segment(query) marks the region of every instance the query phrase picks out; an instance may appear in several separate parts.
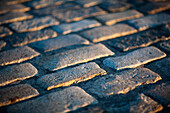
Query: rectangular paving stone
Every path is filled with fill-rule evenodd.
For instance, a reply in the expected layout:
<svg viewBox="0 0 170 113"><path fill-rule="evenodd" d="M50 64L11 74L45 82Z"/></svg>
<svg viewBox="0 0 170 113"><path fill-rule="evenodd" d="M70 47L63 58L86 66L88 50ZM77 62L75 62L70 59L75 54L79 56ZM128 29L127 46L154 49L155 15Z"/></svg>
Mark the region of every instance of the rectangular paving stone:
<svg viewBox="0 0 170 113"><path fill-rule="evenodd" d="M159 47L169 53L170 53L170 40L166 41L165 41L158 44Z"/></svg>
<svg viewBox="0 0 170 113"><path fill-rule="evenodd" d="M107 25L111 25L121 21L130 20L128 19L138 18L144 15L136 10L132 9L133 10L128 10L123 12L115 13L110 13L105 15L97 16L96 18L100 21L106 24Z"/></svg>
<svg viewBox="0 0 170 113"><path fill-rule="evenodd" d="M64 52L66 53L60 54L55 54L50 56L42 57L38 60L35 63L40 66L44 67L44 68L49 70L52 71L63 68L65 67L74 65L80 63L88 62L88 61L103 57L109 56L110 55L114 55L114 53L103 45L101 44L97 44L95 45L84 47L83 47L76 49L68 51Z"/></svg>
<svg viewBox="0 0 170 113"><path fill-rule="evenodd" d="M97 104L98 102L97 100L90 95L88 94L82 89L76 86L74 86L67 88L63 89L63 90L48 94L45 95L34 99L33 100L25 101L26 102L16 104L8 107L7 112L8 113L12 112L15 113L21 112L28 113L64 113L75 110L79 108L84 107L91 104Z"/></svg>
<svg viewBox="0 0 170 113"><path fill-rule="evenodd" d="M88 40L84 39L78 35L72 34L69 35L59 36L55 38L47 40L36 42L31 44L32 47L44 52L53 51L51 50L59 49L65 47L77 45L85 45L90 43Z"/></svg>
<svg viewBox="0 0 170 113"><path fill-rule="evenodd" d="M98 42L114 38L127 35L132 34L136 32L137 32L137 30L131 27L126 24L115 24L117 25L109 26L104 26L96 28L95 28L88 30L84 31L81 33L80 34L84 37L92 41L93 42Z"/></svg>
<svg viewBox="0 0 170 113"><path fill-rule="evenodd" d="M39 53L27 46L23 46L25 47L21 47L12 49L6 51L0 52L0 66L2 66L10 64L19 63L33 58L39 55L41 53Z"/></svg>
<svg viewBox="0 0 170 113"><path fill-rule="evenodd" d="M31 43L38 41L44 40L49 38L53 38L57 36L57 33L51 29L44 29L44 30L29 32L17 34L12 35L6 38L7 41L14 47L21 46Z"/></svg>
<svg viewBox="0 0 170 113"><path fill-rule="evenodd" d="M166 57L166 54L159 50L158 48L152 46L150 47L142 48L134 51L122 56L114 57L106 58L103 62L104 65L115 69L118 70L129 68L134 68L136 67L147 63L156 60Z"/></svg>
<svg viewBox="0 0 170 113"><path fill-rule="evenodd" d="M3 106L18 102L24 100L34 97L40 94L39 93L39 92L31 86L27 84L22 84L20 85L14 86L1 89L0 90L0 96L1 94L0 99L0 106Z"/></svg>
<svg viewBox="0 0 170 113"><path fill-rule="evenodd" d="M75 2L83 6L84 7L90 7L96 5L97 5L103 1L101 0L76 0Z"/></svg>
<svg viewBox="0 0 170 113"><path fill-rule="evenodd" d="M67 69L59 71L56 73L48 74L43 76L37 80L37 84L38 84L44 88L48 90L59 87L65 86L69 86L74 83L78 83L84 81L94 78L95 76L102 75L106 74L106 71L100 68L95 62L91 62L91 63L82 64L82 65Z"/></svg>
<svg viewBox="0 0 170 113"><path fill-rule="evenodd" d="M13 22L20 21L32 18L33 16L32 15L21 12L12 12L14 13L10 12L12 13L8 13L0 16L0 24L10 23Z"/></svg>
<svg viewBox="0 0 170 113"><path fill-rule="evenodd" d="M68 33L80 31L85 29L90 28L96 27L101 25L98 21L94 20L89 20L85 19L77 22L64 24L61 24L57 26L54 26L53 28L56 32L64 34L68 34Z"/></svg>
<svg viewBox="0 0 170 113"><path fill-rule="evenodd" d="M81 20L88 17L100 15L105 14L106 12L100 8L96 6L94 7L86 8L82 8L74 10L70 10L66 11L53 13L53 16L61 20L62 21L66 22L77 21Z"/></svg>
<svg viewBox="0 0 170 113"><path fill-rule="evenodd" d="M12 31L6 27L0 26L0 37L4 37L5 36L13 34L12 33Z"/></svg>
<svg viewBox="0 0 170 113"><path fill-rule="evenodd" d="M48 16L44 16L46 17L38 17L33 19L20 22L16 22L9 25L9 27L11 27L13 29L18 32L22 32L35 31L40 30L46 27L57 25L59 24L59 21L58 21L52 17Z"/></svg>
<svg viewBox="0 0 170 113"><path fill-rule="evenodd" d="M137 69L133 69L127 70L113 74L106 75L94 81L90 81L84 86L83 87L89 92L95 94L101 98L111 96L109 95L120 94L124 94L129 92L129 91L134 89L138 86L145 84L154 83L161 79L161 78L157 73L153 72L150 70L146 68L135 68Z"/></svg>
<svg viewBox="0 0 170 113"><path fill-rule="evenodd" d="M145 30L149 28L159 26L157 25L165 24L169 22L170 22L170 15L169 15L165 13L160 13L162 14L151 15L143 17L138 19L130 20L129 23L134 25L137 29L141 31L141 30Z"/></svg>
<svg viewBox="0 0 170 113"><path fill-rule="evenodd" d="M30 1L31 0L1 0L0 3L0 4L11 5L15 4L22 3Z"/></svg>
<svg viewBox="0 0 170 113"><path fill-rule="evenodd" d="M0 41L0 50L4 47L6 46L6 42L4 41Z"/></svg>
<svg viewBox="0 0 170 113"><path fill-rule="evenodd" d="M1 70L0 73L0 86L4 86L11 83L19 80L23 80L34 76L38 73L37 69L31 64L29 63L25 63L23 64L22 64L10 66Z"/></svg>
<svg viewBox="0 0 170 113"><path fill-rule="evenodd" d="M152 30L143 31L145 32L140 32L136 34L131 35L124 37L116 38L108 42L108 44L112 46L121 50L122 51L126 51L137 48L141 47L145 47L157 42L170 39L170 37L166 32L161 30L157 30L151 29Z"/></svg>

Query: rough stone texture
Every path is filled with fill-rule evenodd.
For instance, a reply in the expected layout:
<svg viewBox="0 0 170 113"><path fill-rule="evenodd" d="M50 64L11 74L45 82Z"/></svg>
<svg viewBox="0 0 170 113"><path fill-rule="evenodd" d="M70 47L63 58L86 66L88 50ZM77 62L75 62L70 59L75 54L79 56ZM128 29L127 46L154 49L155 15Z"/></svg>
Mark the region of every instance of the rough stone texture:
<svg viewBox="0 0 170 113"><path fill-rule="evenodd" d="M0 66L2 66L10 64L19 63L24 61L27 60L31 59L39 55L40 54L29 47L27 46L23 46L25 47L16 48L1 52L0 53Z"/></svg>
<svg viewBox="0 0 170 113"><path fill-rule="evenodd" d="M1 0L0 3L1 4L10 5L14 4L23 3L31 0Z"/></svg>
<svg viewBox="0 0 170 113"><path fill-rule="evenodd" d="M147 63L156 60L166 57L166 54L159 50L158 48L152 46L150 47L142 48L134 51L122 56L108 58L103 61L103 64L107 66L115 69L118 70L129 68L134 68L136 67Z"/></svg>
<svg viewBox="0 0 170 113"><path fill-rule="evenodd" d="M15 113L21 112L24 113L63 113L78 109L79 108L84 107L90 104L95 104L99 102L94 98L85 92L85 91L78 87L73 87L75 86L71 87L70 87L57 92L52 93L39 97L35 99L31 100L25 102L10 106L7 110L8 113L12 112Z"/></svg>
<svg viewBox="0 0 170 113"><path fill-rule="evenodd" d="M4 41L0 41L0 50L4 47L6 46L6 42Z"/></svg>
<svg viewBox="0 0 170 113"><path fill-rule="evenodd" d="M115 24L117 25L109 26L104 26L96 28L95 28L81 32L83 33L80 34L93 42L97 42L106 40L118 37L123 36L137 32L137 30L125 24Z"/></svg>
<svg viewBox="0 0 170 113"><path fill-rule="evenodd" d="M96 5L97 5L103 1L101 0L76 0L75 2L83 6L84 7L90 7Z"/></svg>
<svg viewBox="0 0 170 113"><path fill-rule="evenodd" d="M18 46L22 46L26 44L38 41L44 40L50 38L56 37L57 35L58 34L54 31L50 29L46 29L44 30L29 32L25 33L15 34L6 38L7 42L8 40L10 44L15 47Z"/></svg>
<svg viewBox="0 0 170 113"><path fill-rule="evenodd" d="M167 24L166 25L162 27L162 30L168 31L166 32L169 33L169 36L170 34L169 31L170 33L170 23L169 23Z"/></svg>
<svg viewBox="0 0 170 113"><path fill-rule="evenodd" d="M108 42L108 44L116 48L118 48L122 51L126 51L137 48L141 47L145 47L157 42L170 39L170 36L165 32L164 31L151 29L152 30L149 30L142 32L132 35L124 37L116 38Z"/></svg>
<svg viewBox="0 0 170 113"><path fill-rule="evenodd" d="M66 22L77 21L81 20L88 17L100 15L105 14L106 12L100 8L96 6L95 7L85 8L81 8L77 10L71 10L60 12L53 13L53 16L61 20Z"/></svg>
<svg viewBox="0 0 170 113"><path fill-rule="evenodd" d="M161 78L157 73L153 72L146 68L135 68L137 69L132 69L120 72L118 72L114 74L106 75L94 81L90 81L83 86L89 92L95 94L101 98L111 96L109 95L118 94L124 94L130 91L131 90L135 89L136 87L141 85L144 84L154 83L161 79Z"/></svg>
<svg viewBox="0 0 170 113"><path fill-rule="evenodd" d="M36 61L36 64L42 66L46 69L50 70L51 71L63 68L69 66L74 65L80 63L88 62L88 61L103 57L110 56L108 55L112 55L115 54L103 45L101 44L97 44L95 45L90 46L86 47L83 47L76 49L68 51L63 54L56 54L49 56L43 57Z"/></svg>
<svg viewBox="0 0 170 113"><path fill-rule="evenodd" d="M56 49L60 49L60 48L76 45L80 45L89 44L90 42L88 40L84 39L78 35L72 34L68 35L61 36L51 39L38 42L32 43L31 46L37 48L37 49L42 51L45 52L51 51Z"/></svg>
<svg viewBox="0 0 170 113"><path fill-rule="evenodd" d="M166 24L166 23L170 22L170 15L164 13L160 13L162 14L151 15L143 17L138 19L130 20L129 23L134 25L135 27L141 31L141 30L145 30L149 28L157 26L162 24Z"/></svg>
<svg viewBox="0 0 170 113"><path fill-rule="evenodd" d="M4 37L5 36L13 34L11 33L13 32L6 27L0 26L0 37Z"/></svg>
<svg viewBox="0 0 170 113"><path fill-rule="evenodd" d="M170 53L170 40L167 41L163 42L162 42L158 44L159 47L169 53Z"/></svg>
<svg viewBox="0 0 170 113"><path fill-rule="evenodd" d="M80 31L85 29L94 27L102 25L97 21L95 20L89 20L85 19L77 22L65 24L57 25L59 26L54 26L53 29L59 33L66 34L73 32L75 32Z"/></svg>
<svg viewBox="0 0 170 113"><path fill-rule="evenodd" d="M0 3L0 14L6 13L9 12L24 12L30 10L30 8L25 6L21 4L9 5L1 5Z"/></svg>
<svg viewBox="0 0 170 113"><path fill-rule="evenodd" d="M153 14L163 11L170 9L170 1L166 1L168 2L155 2L147 3L147 4L140 7L138 9L142 12L150 14Z"/></svg>
<svg viewBox="0 0 170 113"><path fill-rule="evenodd" d="M133 10L128 10L123 12L115 13L108 14L104 15L98 16L96 18L107 25L111 25L121 21L130 20L128 19L138 18L144 15L136 10L132 9Z"/></svg>
<svg viewBox="0 0 170 113"><path fill-rule="evenodd" d="M82 65L67 69L60 71L56 73L48 74L43 76L37 80L37 84L38 84L44 88L48 90L59 87L65 86L69 86L74 83L78 83L84 81L94 78L95 76L102 75L106 74L106 71L102 69L94 62L90 63L82 64Z"/></svg>
<svg viewBox="0 0 170 113"><path fill-rule="evenodd" d="M19 85L6 88L0 89L0 106L3 106L18 102L24 100L34 97L38 95L39 95L38 91L31 86L27 84L23 84Z"/></svg>
<svg viewBox="0 0 170 113"><path fill-rule="evenodd" d="M21 12L15 12L13 13L8 13L0 16L0 24L9 23L13 22L18 21L29 19L33 17L32 15Z"/></svg>
<svg viewBox="0 0 170 113"><path fill-rule="evenodd" d="M44 16L46 17L42 17L38 18L38 17L31 20L28 20L20 22L16 22L9 25L9 27L10 27L16 31L18 32L22 32L33 31L40 30L46 27L57 25L59 24L59 21L58 21L52 17L48 16Z"/></svg>
<svg viewBox="0 0 170 113"><path fill-rule="evenodd" d="M0 73L0 86L3 86L19 80L23 80L34 76L38 73L37 69L31 64L29 63L25 63L23 64L10 66L6 68L1 70Z"/></svg>

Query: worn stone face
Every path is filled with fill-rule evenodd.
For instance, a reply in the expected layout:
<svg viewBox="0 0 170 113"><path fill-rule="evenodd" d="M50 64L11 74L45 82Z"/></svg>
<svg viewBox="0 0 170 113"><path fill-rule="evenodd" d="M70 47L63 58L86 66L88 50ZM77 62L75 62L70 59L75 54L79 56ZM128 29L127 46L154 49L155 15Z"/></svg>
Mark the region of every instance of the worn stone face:
<svg viewBox="0 0 170 113"><path fill-rule="evenodd" d="M130 91L131 90L135 89L136 87L141 85L144 84L154 83L161 79L161 78L157 73L153 72L146 68L135 68L137 69L132 69L116 73L114 75L110 74L111 75L106 75L94 81L90 81L83 87L88 90L87 91L92 93L95 94L101 98L111 96L109 95L118 94L124 94Z"/></svg>
<svg viewBox="0 0 170 113"><path fill-rule="evenodd" d="M76 0L75 2L83 6L84 7L90 7L98 4L102 2L102 0Z"/></svg>
<svg viewBox="0 0 170 113"><path fill-rule="evenodd" d="M0 66L2 66L10 64L19 63L24 61L27 60L31 59L39 55L40 54L29 47L28 46L24 46L24 47L17 48L8 50L6 51L0 52Z"/></svg>
<svg viewBox="0 0 170 113"><path fill-rule="evenodd" d="M113 13L104 15L98 16L96 18L107 25L111 25L121 21L130 20L128 19L138 18L142 16L143 16L143 14L135 10L128 10L126 11L117 13Z"/></svg>
<svg viewBox="0 0 170 113"><path fill-rule="evenodd" d="M37 84L41 84L40 85L48 90L51 90L49 89L65 86L69 86L74 83L77 83L88 80L94 77L99 75L103 75L106 74L106 71L100 68L96 63L92 62L93 63L82 64L82 65L67 69L60 71L56 73L45 75L37 80Z"/></svg>
<svg viewBox="0 0 170 113"><path fill-rule="evenodd" d="M34 97L40 94L39 93L39 92L31 86L27 84L23 84L15 86L14 86L1 89L0 90L0 106L3 106L18 102L24 100Z"/></svg>
<svg viewBox="0 0 170 113"><path fill-rule="evenodd" d="M168 52L169 54L170 52L170 40L166 41L165 41L158 44L159 47L164 50ZM169 38L170 38L170 37L169 36Z"/></svg>
<svg viewBox="0 0 170 113"><path fill-rule="evenodd" d="M95 20L89 20L85 19L77 22L65 24L61 24L57 26L54 26L53 29L59 33L66 34L73 32L75 32L83 30L89 28L91 28L102 25L97 21Z"/></svg>
<svg viewBox="0 0 170 113"><path fill-rule="evenodd" d="M16 113L20 112L29 113L45 113L43 112L50 113L63 113L75 110L79 108L84 107L90 104L95 104L99 102L94 98L85 92L85 91L78 87L72 86L74 87L71 87L64 89L63 90L48 94L45 95L32 100L31 100L21 103L8 107L8 108L7 112L11 112Z"/></svg>
<svg viewBox="0 0 170 113"><path fill-rule="evenodd" d="M115 24L117 25L109 26L104 26L96 28L95 28L88 30L82 32L81 35L90 40L93 42L97 42L106 40L118 37L123 36L137 32L137 30L131 27L126 24Z"/></svg>
<svg viewBox="0 0 170 113"><path fill-rule="evenodd" d="M59 36L55 38L47 40L36 42L31 44L31 46L36 48L44 52L53 51L51 50L59 49L65 47L77 45L85 45L90 43L88 40L84 39L78 35L72 34L69 35Z"/></svg>
<svg viewBox="0 0 170 113"><path fill-rule="evenodd" d="M5 36L13 34L11 33L13 32L6 27L0 26L0 37L4 37Z"/></svg>
<svg viewBox="0 0 170 113"><path fill-rule="evenodd" d="M38 73L37 69L31 64L29 63L25 63L23 64L10 66L6 68L1 70L0 73L0 86L3 86L9 84L18 80L23 80L34 76Z"/></svg>
<svg viewBox="0 0 170 113"><path fill-rule="evenodd" d="M1 0L0 3L0 4L4 5L3 4L7 5L11 5L21 3L23 3L31 0Z"/></svg>
<svg viewBox="0 0 170 113"><path fill-rule="evenodd" d="M88 61L103 57L110 56L108 55L113 55L115 54L103 45L101 44L97 44L95 45L84 47L83 47L76 49L68 51L63 54L56 54L49 56L43 57L36 61L35 63L40 66L44 67L44 68L49 70L51 71L63 68L65 67L74 65L80 63L88 62Z"/></svg>
<svg viewBox="0 0 170 113"><path fill-rule="evenodd" d="M77 21L81 20L85 18L98 15L105 14L106 12L100 8L96 6L95 7L85 8L81 8L77 10L71 10L60 12L61 13L57 12L55 13L54 11L53 16L61 20L66 22Z"/></svg>
<svg viewBox="0 0 170 113"><path fill-rule="evenodd" d="M106 58L103 62L104 65L115 69L118 70L130 68L134 68L143 64L145 64L152 61L160 59L166 57L166 54L159 50L158 48L152 46L150 47L142 48L129 53L123 56L114 57L108 58Z"/></svg>
<svg viewBox="0 0 170 113"><path fill-rule="evenodd" d="M0 41L0 50L4 47L6 46L6 42L4 41Z"/></svg>

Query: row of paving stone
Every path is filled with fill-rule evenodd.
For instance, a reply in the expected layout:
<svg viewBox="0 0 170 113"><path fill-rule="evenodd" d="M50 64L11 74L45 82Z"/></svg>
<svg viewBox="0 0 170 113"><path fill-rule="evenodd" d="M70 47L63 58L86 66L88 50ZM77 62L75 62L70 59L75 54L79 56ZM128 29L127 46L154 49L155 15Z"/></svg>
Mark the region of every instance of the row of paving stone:
<svg viewBox="0 0 170 113"><path fill-rule="evenodd" d="M0 106L11 105L4 108L6 112L26 113L55 112L67 112L76 110L89 105L100 105L105 98L110 98L110 96L126 94L144 85L156 84L155 88L149 88L145 91L139 91L131 101L122 105L115 106L113 101L111 107L99 109L99 112L107 111L108 112L156 112L160 111L165 107L169 107L170 100L169 94L170 89L169 80L169 41L166 41L170 38L169 33L170 14L166 13L155 14L170 8L168 1L164 2L148 2L144 5L142 4L137 10L133 9L133 5L124 0L121 2L110 0L106 2L102 0L80 0L67 2L72 0L37 0L33 1L29 0L7 0L0 2L0 6L3 3L10 6L7 10L6 6L0 7L0 24L3 24L0 28L0 49L2 48L0 55L0 87ZM21 81L26 81L35 79L35 83L31 84ZM129 52L119 54L116 49ZM10 49L4 47L9 44L12 45ZM95 112L92 107L87 110ZM148 46L157 43L157 47L153 46ZM42 74L40 72L45 70L48 71ZM73 46L74 49L66 49ZM61 49L61 52L53 51ZM46 56L43 52L49 52ZM154 63L148 65L149 61ZM16 85L19 80L21 84ZM159 84L160 81L167 82ZM95 16L89 19L84 18ZM93 44L100 41L102 43ZM144 15L146 14L153 14L155 15ZM146 47L144 48L136 49L140 47ZM79 86L71 86L76 84ZM42 93L44 89L46 93ZM113 46L114 50L110 49ZM124 23L117 23L127 21ZM163 24L161 28L158 27ZM56 88L60 90L55 91ZM111 69L113 71L107 71ZM52 90L51 92L46 90ZM20 103L14 104L12 104L18 102ZM22 12L29 11L25 13ZM159 43L159 41L164 41ZM155 62L152 61L159 60ZM62 89L59 88L66 87Z"/></svg>

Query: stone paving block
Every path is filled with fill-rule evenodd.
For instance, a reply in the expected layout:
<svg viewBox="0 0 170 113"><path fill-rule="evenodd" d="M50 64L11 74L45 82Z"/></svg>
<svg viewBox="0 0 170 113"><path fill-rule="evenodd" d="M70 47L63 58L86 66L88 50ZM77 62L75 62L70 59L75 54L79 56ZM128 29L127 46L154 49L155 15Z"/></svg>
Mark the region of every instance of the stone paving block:
<svg viewBox="0 0 170 113"><path fill-rule="evenodd" d="M170 15L164 13L160 13L162 14L151 15L143 17L138 19L130 20L129 23L134 25L135 27L141 31L141 30L145 30L152 27L155 27L162 24L166 24L166 23L170 22Z"/></svg>
<svg viewBox="0 0 170 113"><path fill-rule="evenodd" d="M96 5L97 5L103 1L101 0L76 0L75 2L83 6L84 7L90 7Z"/></svg>
<svg viewBox="0 0 170 113"><path fill-rule="evenodd" d="M157 13L170 9L170 1L166 1L168 2L154 2L148 3L145 5L141 6L137 9L139 9L139 11L149 14L153 14Z"/></svg>
<svg viewBox="0 0 170 113"><path fill-rule="evenodd" d="M48 94L45 95L25 102L16 104L9 107L8 106L7 113L13 112L14 113L24 112L25 113L63 113L75 110L79 108L84 107L91 104L97 104L98 102L97 100L80 88L75 86L71 87L64 89L63 90Z"/></svg>
<svg viewBox="0 0 170 113"><path fill-rule="evenodd" d="M4 37L5 36L13 34L11 33L13 32L6 27L0 26L0 37Z"/></svg>
<svg viewBox="0 0 170 113"><path fill-rule="evenodd" d="M159 47L169 53L170 53L170 40L167 41L163 42L162 42L158 44Z"/></svg>
<svg viewBox="0 0 170 113"><path fill-rule="evenodd" d="M59 49L65 47L76 45L85 45L90 43L88 40L84 39L78 35L72 34L69 35L59 36L55 38L47 40L36 42L31 44L31 46L38 49L39 50L40 50L44 52L53 51L51 50Z"/></svg>
<svg viewBox="0 0 170 113"><path fill-rule="evenodd" d="M0 16L0 24L10 23L13 22L20 21L32 18L33 16L32 15L21 12L12 12L14 13L10 12L12 13L8 13Z"/></svg>
<svg viewBox="0 0 170 113"><path fill-rule="evenodd" d="M22 64L10 66L6 68L1 70L0 73L0 86L4 86L11 83L19 80L23 80L34 76L38 73L37 69L31 64L29 63L26 63Z"/></svg>
<svg viewBox="0 0 170 113"><path fill-rule="evenodd" d="M115 73L114 75L112 74L106 75L94 81L90 81L84 86L83 87L89 92L95 94L101 98L111 96L109 95L118 94L124 94L130 91L131 90L135 89L136 87L141 85L144 84L154 83L161 79L161 78L157 73L153 72L150 70L146 68L137 68L135 69L126 70L124 71Z"/></svg>
<svg viewBox="0 0 170 113"><path fill-rule="evenodd" d="M57 26L54 26L53 28L56 32L64 34L68 34L68 33L80 31L85 29L94 27L102 25L97 21L95 20L89 20L85 19L77 22L64 24L61 24Z"/></svg>
<svg viewBox="0 0 170 113"><path fill-rule="evenodd" d="M14 47L18 46L22 46L33 42L44 40L49 38L53 38L57 36L57 33L51 29L45 29L43 30L30 32L17 34L12 35L6 38L7 42L8 40L10 44Z"/></svg>
<svg viewBox="0 0 170 113"><path fill-rule="evenodd" d="M76 49L68 51L64 52L66 53L60 54L56 54L49 56L43 57L36 61L35 63L40 66L44 67L44 68L49 70L52 71L63 68L65 67L74 65L80 63L88 62L88 61L103 57L110 56L108 55L113 55L115 54L103 45L101 44L97 44L95 45L84 47L83 47Z"/></svg>
<svg viewBox="0 0 170 113"><path fill-rule="evenodd" d="M0 41L0 50L4 47L6 46L6 42L4 41Z"/></svg>
<svg viewBox="0 0 170 113"><path fill-rule="evenodd" d="M15 4L22 3L30 1L31 0L1 0L0 3L0 4L11 5Z"/></svg>
<svg viewBox="0 0 170 113"><path fill-rule="evenodd" d="M15 86L14 86L1 89L0 90L0 106L3 106L18 102L24 100L34 97L40 94L39 93L39 92L31 86L27 84L23 84Z"/></svg>
<svg viewBox="0 0 170 113"><path fill-rule="evenodd" d="M100 15L105 14L106 12L100 8L96 6L95 7L83 8L78 9L74 10L70 10L66 11L53 13L53 16L61 20L66 22L77 21L81 20L88 17Z"/></svg>
<svg viewBox="0 0 170 113"><path fill-rule="evenodd" d="M102 75L106 74L106 71L100 68L95 62L91 62L91 63L82 64L82 65L67 69L62 70L57 72L57 73L48 74L43 76L37 80L37 84L38 84L44 88L48 90L55 88L61 87L64 86L69 86L74 83L78 83L84 81L94 78L95 76Z"/></svg>
<svg viewBox="0 0 170 113"><path fill-rule="evenodd" d="M35 31L40 30L46 27L57 25L59 24L59 21L58 21L52 17L48 16L44 16L46 17L38 17L31 20L28 20L20 22L16 22L9 25L9 27L10 27L16 31L18 32L22 32Z"/></svg>
<svg viewBox="0 0 170 113"><path fill-rule="evenodd" d="M109 26L104 26L96 28L95 28L88 30L82 32L81 35L90 40L93 42L97 42L106 40L118 37L127 35L132 34L136 32L137 32L137 30L131 27L126 24L115 24L117 25Z"/></svg>
<svg viewBox="0 0 170 113"><path fill-rule="evenodd" d="M39 55L40 54L29 47L27 46L23 46L25 47L21 47L12 49L6 51L0 52L0 66L2 66L10 64L19 63L24 61L27 60L31 59Z"/></svg>
<svg viewBox="0 0 170 113"><path fill-rule="evenodd" d="M103 62L104 65L115 69L118 70L129 68L134 68L136 67L147 63L156 60L166 57L166 54L159 50L158 48L152 46L150 47L142 48L134 51L122 56L114 57L106 58Z"/></svg>
<svg viewBox="0 0 170 113"><path fill-rule="evenodd" d="M136 10L132 9L133 10L128 10L123 12L115 13L108 14L104 15L98 16L96 18L107 25L111 25L121 21L130 20L128 19L138 18L144 15Z"/></svg>
<svg viewBox="0 0 170 113"><path fill-rule="evenodd" d="M23 12L31 10L30 9L30 8L25 6L21 4L7 5L3 5L5 4L1 5L0 3L0 14L6 13L9 12Z"/></svg>
<svg viewBox="0 0 170 113"><path fill-rule="evenodd" d="M156 30L153 29L149 30L142 32L132 35L124 37L116 38L108 42L108 44L116 48L118 48L122 51L126 51L137 48L141 47L145 47L157 42L170 39L170 36L166 34L166 32L160 30Z"/></svg>

